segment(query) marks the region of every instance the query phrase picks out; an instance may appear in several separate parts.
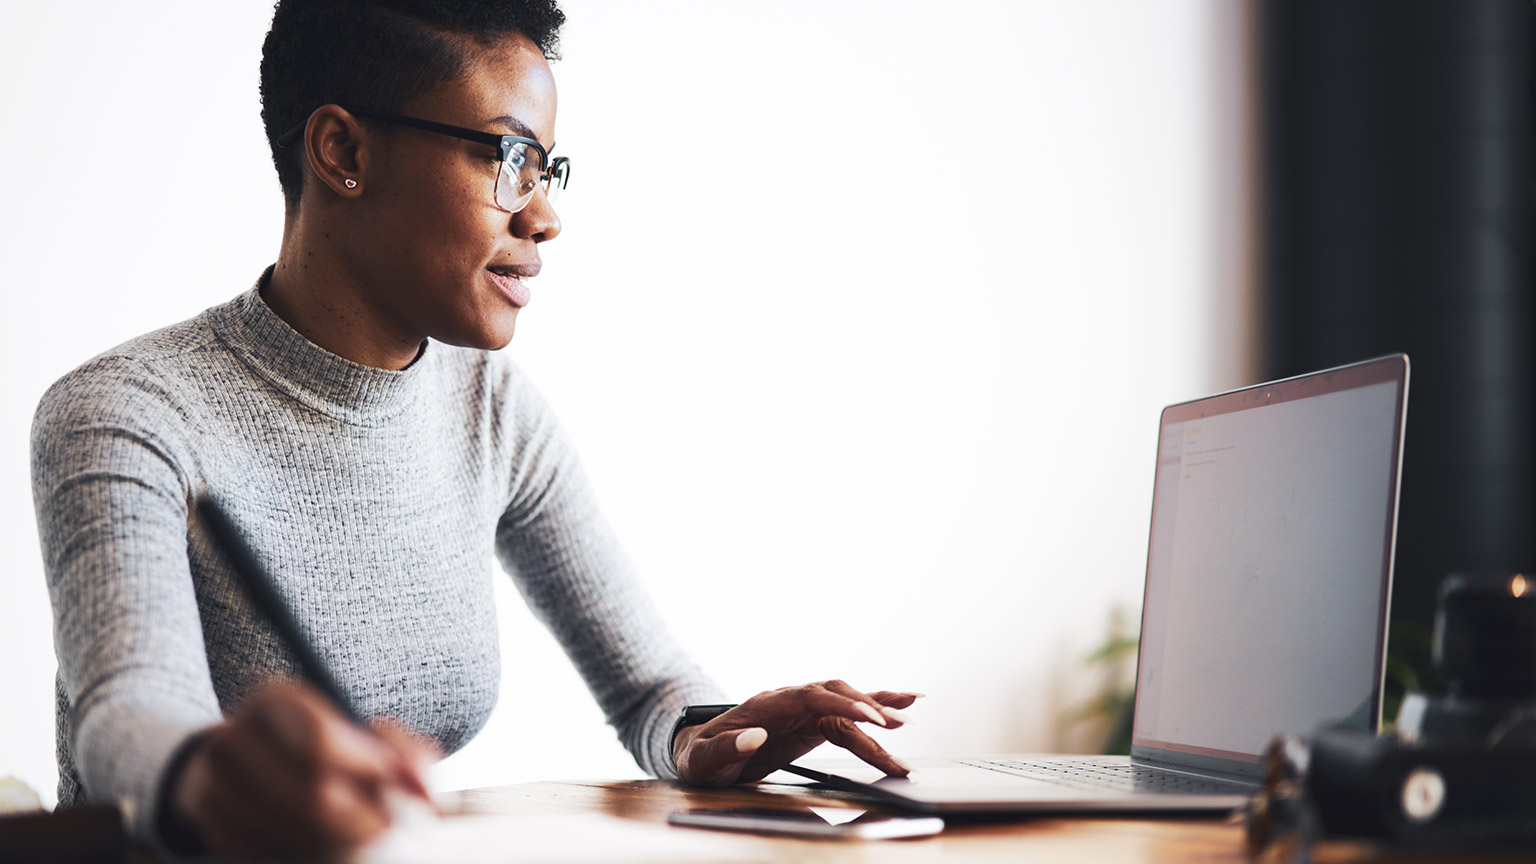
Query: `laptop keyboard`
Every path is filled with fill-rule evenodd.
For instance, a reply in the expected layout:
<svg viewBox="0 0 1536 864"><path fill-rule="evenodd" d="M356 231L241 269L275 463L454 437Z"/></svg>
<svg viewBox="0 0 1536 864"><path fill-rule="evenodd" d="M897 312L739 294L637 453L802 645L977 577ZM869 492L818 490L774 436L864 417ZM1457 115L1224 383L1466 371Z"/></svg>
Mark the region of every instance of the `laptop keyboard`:
<svg viewBox="0 0 1536 864"><path fill-rule="evenodd" d="M1201 777L1118 761L1096 761L1089 759L1074 758L1058 760L964 760L963 764L1046 781L1080 789L1159 794L1249 794L1250 790L1241 784Z"/></svg>

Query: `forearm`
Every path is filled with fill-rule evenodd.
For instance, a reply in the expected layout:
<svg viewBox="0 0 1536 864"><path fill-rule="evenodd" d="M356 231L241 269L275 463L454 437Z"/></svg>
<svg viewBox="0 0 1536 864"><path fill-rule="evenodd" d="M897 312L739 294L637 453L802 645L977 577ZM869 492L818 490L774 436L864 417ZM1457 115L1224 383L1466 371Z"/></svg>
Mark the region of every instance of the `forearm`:
<svg viewBox="0 0 1536 864"><path fill-rule="evenodd" d="M87 799L125 805L133 833L149 838L158 782L170 757L189 735L221 718L204 651L201 623L188 563L187 480L177 466L176 446L156 431L174 427L176 412L145 394L146 382L104 368L62 380L42 401L33 428L32 477L38 527L53 614L56 652L59 661L61 758L74 772Z"/></svg>

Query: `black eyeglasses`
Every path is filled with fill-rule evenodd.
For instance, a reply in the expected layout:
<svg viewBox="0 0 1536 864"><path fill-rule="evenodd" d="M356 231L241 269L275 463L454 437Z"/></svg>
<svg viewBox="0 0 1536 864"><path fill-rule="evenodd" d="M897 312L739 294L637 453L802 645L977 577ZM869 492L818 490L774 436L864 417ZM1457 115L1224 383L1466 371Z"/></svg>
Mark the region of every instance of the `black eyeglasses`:
<svg viewBox="0 0 1536 864"><path fill-rule="evenodd" d="M536 190L542 185L548 198L552 199L567 185L570 174L570 160L564 156L550 159L548 153L538 141L527 137L489 133L417 118L380 112L349 110L353 115L376 121L396 124L496 147L500 162L492 197L497 207L513 214L527 206ZM306 119L277 138L277 146L285 148L292 145L302 134L308 123Z"/></svg>

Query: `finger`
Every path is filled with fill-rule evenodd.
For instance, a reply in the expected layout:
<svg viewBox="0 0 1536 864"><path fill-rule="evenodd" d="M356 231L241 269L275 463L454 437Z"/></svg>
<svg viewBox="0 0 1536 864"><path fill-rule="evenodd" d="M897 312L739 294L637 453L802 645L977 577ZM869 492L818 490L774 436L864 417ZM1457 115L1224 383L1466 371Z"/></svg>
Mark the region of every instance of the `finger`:
<svg viewBox="0 0 1536 864"><path fill-rule="evenodd" d="M351 848L380 833L390 822L390 812L379 788L323 763L297 769L272 750L270 741L262 737L248 733L244 738L214 747L214 766L229 787L236 790L250 812L272 815L280 828L284 822L307 838L306 847Z"/></svg>
<svg viewBox="0 0 1536 864"><path fill-rule="evenodd" d="M883 706L899 709L909 708L925 695L908 691L882 691L869 692L870 697Z"/></svg>
<svg viewBox="0 0 1536 864"><path fill-rule="evenodd" d="M910 722L910 717L901 710L909 707L925 695L908 691L887 691L883 690L871 692L867 694L878 706L882 715L892 722L889 728L897 728Z"/></svg>
<svg viewBox="0 0 1536 864"><path fill-rule="evenodd" d="M840 680L830 680L821 685L831 692L856 702L862 714L867 715L862 719L867 719L883 727L896 728L906 719L898 712L893 717L890 709L875 700L870 696Z"/></svg>
<svg viewBox="0 0 1536 864"><path fill-rule="evenodd" d="M911 773L911 766L892 754L866 733L854 724L837 719L828 719L822 723L823 733L829 742L848 750L869 764L883 771L889 776L904 777Z"/></svg>
<svg viewBox="0 0 1536 864"><path fill-rule="evenodd" d="M253 790L234 777L226 776L217 779L203 801L202 815L203 836L213 850L227 856L256 859L287 858L318 859L356 850L383 830L387 814L376 814L371 821L344 807L339 808L326 799L339 793L343 796L354 795L335 779L326 783L319 795L305 795L317 817L299 818L253 795Z"/></svg>
<svg viewBox="0 0 1536 864"><path fill-rule="evenodd" d="M869 722L886 727L890 722L879 712L878 707L857 691L840 681L829 681L807 686L794 691L799 697L801 710L822 717L828 716L843 717L856 722ZM839 692L839 689L848 691L856 695Z"/></svg>
<svg viewBox="0 0 1536 864"><path fill-rule="evenodd" d="M747 762L768 740L768 732L760 727L750 727L745 729L731 730L706 737L702 734L695 738L684 751L679 762L679 772L689 782L701 785L725 786L736 782Z"/></svg>
<svg viewBox="0 0 1536 864"><path fill-rule="evenodd" d="M425 779L425 771L444 757L442 751L435 741L415 731L399 721L384 716L370 719L370 727L393 749L400 759L395 780L410 793L430 801L430 792Z"/></svg>
<svg viewBox="0 0 1536 864"><path fill-rule="evenodd" d="M209 739L206 746L206 761L200 781L209 800L218 800L226 822L232 814L240 815L238 822L252 829L252 836L281 836L268 834L277 825L252 825L247 823L289 821L292 825L290 834L296 838L309 838L317 834L321 826L314 818L312 810L301 806L300 802L303 779L285 759L277 758L266 739L246 726L236 723Z"/></svg>
<svg viewBox="0 0 1536 864"><path fill-rule="evenodd" d="M277 755L301 771L314 771L322 767L346 775L361 784L384 785L393 779L397 761L391 747L341 714L321 695L306 685L290 684L266 691L243 710L243 718L268 739Z"/></svg>
<svg viewBox="0 0 1536 864"><path fill-rule="evenodd" d="M916 696L909 694L897 694L890 691L880 691L879 694L861 692L842 681L836 680L825 682L824 686L850 698L858 699L880 713L887 722L881 724L893 729L908 722L909 718L899 710L915 702ZM893 701L906 703L904 704L892 704ZM882 700L879 696L887 697Z"/></svg>
<svg viewBox="0 0 1536 864"><path fill-rule="evenodd" d="M180 819L197 833L212 852L223 856L245 858L254 857L260 850L257 840L263 836L282 836L265 833L270 829L251 808L234 799L235 792L213 764L208 752L211 743L221 730L217 730L188 756L186 765L180 775L173 793L174 806Z"/></svg>
<svg viewBox="0 0 1536 864"><path fill-rule="evenodd" d="M346 778L332 775L322 779L318 787L310 793L324 826L323 837L328 851L354 851L385 832L395 818L387 796L380 789L362 787Z"/></svg>

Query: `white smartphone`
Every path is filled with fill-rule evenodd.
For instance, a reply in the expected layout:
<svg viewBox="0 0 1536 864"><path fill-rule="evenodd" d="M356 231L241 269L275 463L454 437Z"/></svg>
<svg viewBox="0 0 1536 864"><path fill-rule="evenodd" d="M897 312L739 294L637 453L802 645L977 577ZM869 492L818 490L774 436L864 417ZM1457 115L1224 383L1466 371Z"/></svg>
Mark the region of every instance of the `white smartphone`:
<svg viewBox="0 0 1536 864"><path fill-rule="evenodd" d="M810 808L769 808L741 807L718 809L697 809L671 813L667 819L670 824L679 826L806 838L874 840L907 838L932 835L941 832L945 824L940 817L894 817L865 813L847 821L829 820Z"/></svg>

